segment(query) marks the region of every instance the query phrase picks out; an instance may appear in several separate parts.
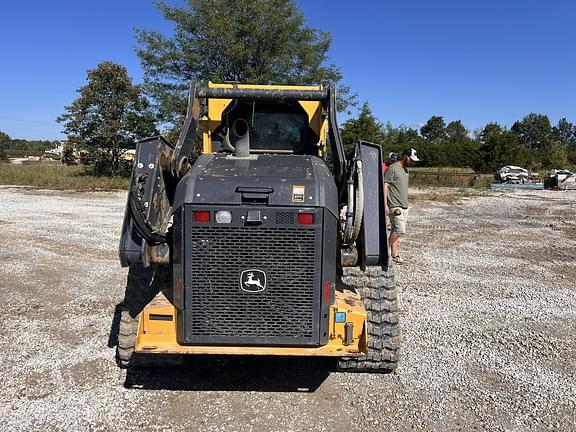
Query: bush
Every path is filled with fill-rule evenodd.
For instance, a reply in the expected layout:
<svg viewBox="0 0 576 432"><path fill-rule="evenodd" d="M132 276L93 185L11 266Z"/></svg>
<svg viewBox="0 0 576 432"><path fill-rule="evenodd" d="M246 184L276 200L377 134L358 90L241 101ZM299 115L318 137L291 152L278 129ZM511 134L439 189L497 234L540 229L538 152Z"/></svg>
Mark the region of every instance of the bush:
<svg viewBox="0 0 576 432"><path fill-rule="evenodd" d="M96 176L122 177L126 178L130 177L133 162L128 160L120 159L117 162L115 167L110 156L104 153L86 152L82 152L80 155L80 162L85 168L87 173Z"/></svg>
<svg viewBox="0 0 576 432"><path fill-rule="evenodd" d="M61 161L63 164L70 165L75 165L78 163L78 159L75 154L75 151L73 145L69 144L65 144L63 150Z"/></svg>

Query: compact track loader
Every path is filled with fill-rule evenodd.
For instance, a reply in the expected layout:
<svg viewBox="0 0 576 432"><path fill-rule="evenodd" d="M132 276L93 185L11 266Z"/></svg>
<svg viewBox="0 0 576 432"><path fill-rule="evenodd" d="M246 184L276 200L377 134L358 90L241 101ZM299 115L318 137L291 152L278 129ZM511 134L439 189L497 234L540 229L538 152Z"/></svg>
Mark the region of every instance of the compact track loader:
<svg viewBox="0 0 576 432"><path fill-rule="evenodd" d="M333 356L341 370L390 372L397 366L399 350L398 307L394 276L388 257L384 211L381 148L377 145L358 141L353 154L345 156L336 120L336 96L334 87L308 86L268 86L208 83L207 87L193 82L190 88L187 116L176 146L159 137L142 140L137 146L119 250L121 265L130 266L118 337L117 358L120 367L129 367L133 353L209 355ZM202 146L202 154L194 157L198 147Z"/></svg>

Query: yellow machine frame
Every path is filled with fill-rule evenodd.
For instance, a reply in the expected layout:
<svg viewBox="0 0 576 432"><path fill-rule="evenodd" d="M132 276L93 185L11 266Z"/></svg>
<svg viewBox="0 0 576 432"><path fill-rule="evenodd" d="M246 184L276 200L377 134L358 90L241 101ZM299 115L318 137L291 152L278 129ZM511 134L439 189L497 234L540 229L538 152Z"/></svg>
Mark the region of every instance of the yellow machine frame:
<svg viewBox="0 0 576 432"><path fill-rule="evenodd" d="M329 340L326 345L314 348L304 347L250 346L210 346L180 345L176 339L176 310L161 293L145 308L140 317L135 351L143 353L172 354L260 355L301 356L355 356L365 354L367 346L366 327L366 312L359 295L350 291L337 291L335 304L330 308L329 327L330 331ZM346 322L336 322L336 313L345 313ZM346 335L346 323L351 330L353 335Z"/></svg>
<svg viewBox="0 0 576 432"><path fill-rule="evenodd" d="M366 311L358 293L343 289L337 289L334 303L330 308L328 344L319 347L245 346L211 346L181 345L176 340L176 310L162 293L149 303L140 315L135 351L141 353L174 354L254 355L305 356L359 356L367 353ZM328 131L328 121L323 111L321 101L298 101L309 117L309 125L319 137L318 156L326 155ZM201 119L204 127L203 138L203 154L212 154L211 133L222 123L222 114L232 99L208 99L208 114ZM299 86L277 85L272 86L237 84L219 84L209 83L208 88L235 88L281 90L321 90L322 86Z"/></svg>

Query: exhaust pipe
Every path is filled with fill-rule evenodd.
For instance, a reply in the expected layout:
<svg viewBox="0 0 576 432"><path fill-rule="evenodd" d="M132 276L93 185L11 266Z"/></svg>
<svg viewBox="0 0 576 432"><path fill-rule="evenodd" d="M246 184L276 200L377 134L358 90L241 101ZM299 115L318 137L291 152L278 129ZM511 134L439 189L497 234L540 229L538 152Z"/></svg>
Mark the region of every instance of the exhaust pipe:
<svg viewBox="0 0 576 432"><path fill-rule="evenodd" d="M235 151L235 156L239 158L247 158L250 154L250 139L249 124L244 118L240 118L235 120L233 124L231 129L232 141L234 143Z"/></svg>

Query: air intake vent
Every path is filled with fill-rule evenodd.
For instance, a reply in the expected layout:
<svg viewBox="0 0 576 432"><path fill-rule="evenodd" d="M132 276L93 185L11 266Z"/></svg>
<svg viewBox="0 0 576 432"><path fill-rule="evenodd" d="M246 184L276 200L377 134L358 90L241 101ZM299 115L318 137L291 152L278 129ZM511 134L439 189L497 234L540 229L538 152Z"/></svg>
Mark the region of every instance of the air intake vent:
<svg viewBox="0 0 576 432"><path fill-rule="evenodd" d="M276 224L279 225L293 225L295 220L294 213L290 212L277 212L276 215Z"/></svg>

